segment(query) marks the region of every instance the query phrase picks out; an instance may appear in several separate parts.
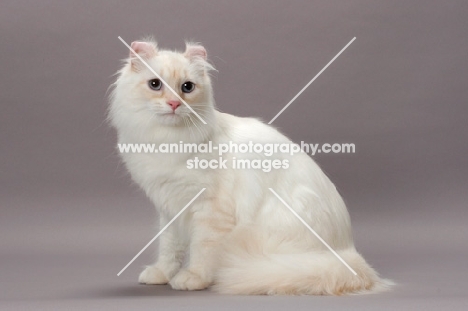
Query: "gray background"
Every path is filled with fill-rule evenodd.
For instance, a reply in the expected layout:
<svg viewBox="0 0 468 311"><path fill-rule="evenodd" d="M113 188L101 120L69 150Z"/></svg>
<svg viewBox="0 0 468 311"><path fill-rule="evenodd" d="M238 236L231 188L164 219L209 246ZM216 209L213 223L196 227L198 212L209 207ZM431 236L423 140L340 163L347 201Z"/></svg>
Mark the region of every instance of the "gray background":
<svg viewBox="0 0 468 311"><path fill-rule="evenodd" d="M56 1L3 1L0 5L0 61L2 72L0 79L0 309L187 309L266 310L299 309L412 310L466 309L468 305L467 194L468 153L467 135L468 5L466 1L145 1L132 2ZM357 153L353 155L320 155L315 158L335 183L347 202L353 223L357 248L382 275L400 284L391 292L377 295L349 297L247 297L224 296L209 292L175 292L164 286L141 286L136 283L140 268L152 260L152 251L146 251L119 278L115 274L153 237L156 212L142 193L130 180L115 151L115 134L104 121L107 104L106 91L128 50L118 39L119 35L129 42L149 34L155 35L161 47L183 49L185 38L200 41L207 47L210 58L219 71L214 78L215 94L219 110L241 116L255 116L268 121L343 47L356 35L357 40L273 123L294 140L318 143L351 142L356 144Z"/></svg>

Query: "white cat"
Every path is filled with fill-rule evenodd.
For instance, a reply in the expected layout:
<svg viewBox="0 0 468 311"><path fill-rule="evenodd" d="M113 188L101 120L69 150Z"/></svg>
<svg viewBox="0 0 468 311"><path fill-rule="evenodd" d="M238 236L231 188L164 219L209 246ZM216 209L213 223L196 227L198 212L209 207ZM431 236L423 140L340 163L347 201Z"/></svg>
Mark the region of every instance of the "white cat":
<svg viewBox="0 0 468 311"><path fill-rule="evenodd" d="M142 187L159 212L161 229L203 188L207 188L180 217L160 236L158 261L141 272L138 282L146 284L169 284L177 290L198 290L210 287L221 293L244 294L339 294L373 292L386 288L391 283L380 279L376 273L354 249L349 216L344 203L333 184L310 157L303 152L295 155L275 154L276 159L288 160L289 168L274 169L267 173L257 169L187 169L187 160L195 158L212 159L218 158L218 154L150 153L123 153L122 157L134 181ZM112 125L117 130L119 143L204 143L211 141L215 144L232 141L239 143L290 143L289 139L272 127L252 118L242 118L219 112L215 108L209 71L214 69L207 61L207 51L200 45L188 44L184 53L160 50L154 41L132 42L131 48L150 65L207 124L203 123L189 108L132 53L119 73L110 101L109 118ZM357 273L357 277L325 247L280 201L268 188L273 188ZM266 159L266 155L229 153L224 158Z"/></svg>

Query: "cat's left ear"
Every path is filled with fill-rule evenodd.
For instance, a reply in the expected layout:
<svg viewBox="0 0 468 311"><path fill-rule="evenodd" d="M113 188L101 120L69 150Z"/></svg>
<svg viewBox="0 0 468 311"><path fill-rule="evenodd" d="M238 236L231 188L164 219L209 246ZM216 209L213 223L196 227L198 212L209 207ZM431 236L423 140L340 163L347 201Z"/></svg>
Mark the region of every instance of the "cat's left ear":
<svg viewBox="0 0 468 311"><path fill-rule="evenodd" d="M202 46L197 44L187 43L186 44L186 50L184 54L184 56L191 60L195 59L196 58L200 58L204 60L208 59L207 58L207 54L206 49Z"/></svg>

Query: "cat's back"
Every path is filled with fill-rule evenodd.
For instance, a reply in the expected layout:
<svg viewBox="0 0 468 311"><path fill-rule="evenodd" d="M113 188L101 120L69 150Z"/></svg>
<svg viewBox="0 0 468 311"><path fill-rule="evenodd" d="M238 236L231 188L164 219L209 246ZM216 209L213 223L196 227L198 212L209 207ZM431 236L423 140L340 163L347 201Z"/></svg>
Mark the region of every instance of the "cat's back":
<svg viewBox="0 0 468 311"><path fill-rule="evenodd" d="M273 142L278 143L287 142L291 141L288 138L273 127L264 123L260 119L249 117L239 117L227 113L217 112L217 117L219 130L218 131L220 141L231 141L239 143L247 142L251 141L255 143L269 143Z"/></svg>

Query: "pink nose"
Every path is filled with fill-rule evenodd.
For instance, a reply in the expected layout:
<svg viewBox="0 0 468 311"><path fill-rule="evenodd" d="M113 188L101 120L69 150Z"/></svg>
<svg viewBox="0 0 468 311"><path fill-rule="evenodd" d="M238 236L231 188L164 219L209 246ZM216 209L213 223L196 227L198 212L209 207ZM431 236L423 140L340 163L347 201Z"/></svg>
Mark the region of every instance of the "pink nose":
<svg viewBox="0 0 468 311"><path fill-rule="evenodd" d="M179 101L175 100L171 100L166 103L171 106L172 110L174 111L182 104Z"/></svg>

